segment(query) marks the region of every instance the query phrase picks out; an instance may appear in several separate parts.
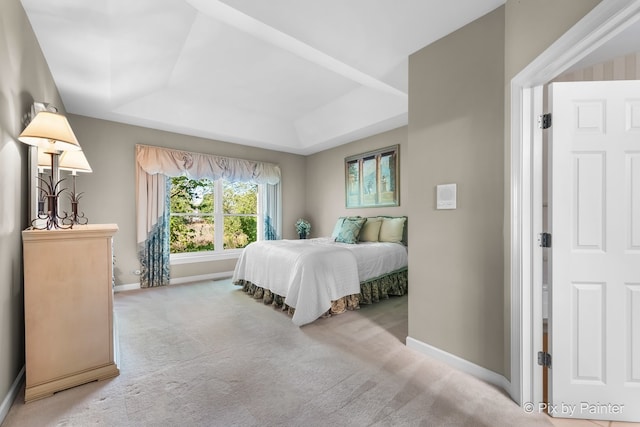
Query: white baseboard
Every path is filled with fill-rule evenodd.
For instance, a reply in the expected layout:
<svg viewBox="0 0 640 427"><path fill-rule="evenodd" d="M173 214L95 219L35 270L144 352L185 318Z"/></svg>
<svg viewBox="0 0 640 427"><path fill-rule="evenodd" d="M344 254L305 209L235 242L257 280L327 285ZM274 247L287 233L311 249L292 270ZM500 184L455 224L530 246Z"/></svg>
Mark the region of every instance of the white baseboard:
<svg viewBox="0 0 640 427"><path fill-rule="evenodd" d="M406 341L406 346L419 352L445 363L454 368L469 374L486 382L501 388L511 395L511 384L504 376L447 352L415 339L407 336Z"/></svg>
<svg viewBox="0 0 640 427"><path fill-rule="evenodd" d="M139 282L137 283L125 284L119 285L115 285L114 288L114 292L121 292L135 290L140 289L140 284Z"/></svg>
<svg viewBox="0 0 640 427"><path fill-rule="evenodd" d="M170 279L170 285L175 285L194 282L209 280L218 280L227 278L231 278L233 275L233 271L229 271L225 272L213 273L203 275L191 276ZM140 289L140 283L134 283L130 284L115 285L114 292L120 292L133 290Z"/></svg>
<svg viewBox="0 0 640 427"><path fill-rule="evenodd" d="M10 409L18 394L24 380L25 371L25 367L23 366L13 383L8 393L5 397L0 406L0 426L4 421L4 420L8 414Z"/></svg>

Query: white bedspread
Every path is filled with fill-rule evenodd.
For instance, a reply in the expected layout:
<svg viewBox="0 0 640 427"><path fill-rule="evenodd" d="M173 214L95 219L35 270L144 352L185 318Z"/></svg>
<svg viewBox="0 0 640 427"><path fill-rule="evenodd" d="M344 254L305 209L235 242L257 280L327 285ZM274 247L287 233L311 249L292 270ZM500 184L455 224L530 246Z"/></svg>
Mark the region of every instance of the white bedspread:
<svg viewBox="0 0 640 427"><path fill-rule="evenodd" d="M254 242L246 247L238 260L232 281L245 280L285 297L285 303L296 309L292 319L294 324L300 326L314 321L331 307L331 301L360 292L360 283L407 266L407 247L393 243L371 243L349 244L337 243L328 238L317 238L305 240L281 240Z"/></svg>

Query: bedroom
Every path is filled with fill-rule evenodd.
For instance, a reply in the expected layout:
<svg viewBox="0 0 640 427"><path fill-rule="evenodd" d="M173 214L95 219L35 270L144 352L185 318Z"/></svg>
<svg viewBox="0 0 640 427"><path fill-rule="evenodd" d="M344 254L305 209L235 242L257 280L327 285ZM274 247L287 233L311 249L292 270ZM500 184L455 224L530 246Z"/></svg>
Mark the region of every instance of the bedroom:
<svg viewBox="0 0 640 427"><path fill-rule="evenodd" d="M94 168L94 174L83 176L79 184L86 193L83 208L92 223L116 223L121 227L116 240L118 285L136 283L134 207L133 202L133 147L137 142L279 163L283 171L283 199L288 200L283 220L285 237L295 237L294 221L300 216L310 219L318 235L329 234L336 217L345 213L343 195L343 162L345 156L392 144L400 144L401 206L387 212L392 215L408 215L411 219L410 283L441 283L440 287L414 287L409 302L409 335L506 378L510 378L509 305L506 266L505 210L508 205L505 136L505 82L591 9L597 2L549 2L549 7L562 12L550 17L531 2L508 1L505 6L413 56L410 76L409 125L308 156L290 154L152 130L69 114L72 126ZM6 319L0 324L3 344L0 356L0 398L6 396L24 364L22 351L20 230L25 228L26 204L16 203L26 186L26 150L14 139L21 130L21 117L33 100L46 100L54 104L62 104L49 72L17 0L3 3L3 59L2 88L2 167L0 171L2 215L1 310ZM437 216L431 209L433 184L457 181L467 210L460 209L457 216ZM232 270L233 259L210 265L179 265L172 273L175 278L202 275ZM457 145L425 144L426 140L455 140ZM434 78L434 84L422 81L429 74ZM348 211L366 215L370 212Z"/></svg>

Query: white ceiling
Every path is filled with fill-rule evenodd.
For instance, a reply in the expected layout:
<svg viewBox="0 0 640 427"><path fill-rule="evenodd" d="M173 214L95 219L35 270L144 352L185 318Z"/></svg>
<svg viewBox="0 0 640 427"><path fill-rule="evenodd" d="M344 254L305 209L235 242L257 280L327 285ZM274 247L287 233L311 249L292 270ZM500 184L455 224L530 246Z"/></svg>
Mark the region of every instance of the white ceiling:
<svg viewBox="0 0 640 427"><path fill-rule="evenodd" d="M45 56L67 111L71 113L214 139L301 154L309 154L407 124L408 55L498 7L504 0L98 0L21 0Z"/></svg>

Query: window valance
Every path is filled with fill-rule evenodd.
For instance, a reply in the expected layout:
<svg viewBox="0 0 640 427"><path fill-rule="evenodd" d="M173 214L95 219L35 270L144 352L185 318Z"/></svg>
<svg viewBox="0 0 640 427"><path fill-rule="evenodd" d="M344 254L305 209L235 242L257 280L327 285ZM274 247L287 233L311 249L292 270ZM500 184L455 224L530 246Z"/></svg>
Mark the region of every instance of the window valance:
<svg viewBox="0 0 640 427"><path fill-rule="evenodd" d="M281 173L278 165L267 163L224 157L213 155L145 145L136 145L136 159L139 166L149 175L161 174L172 177L185 175L192 179L208 178L213 180L222 179L233 181L252 182L258 184L276 184L280 182Z"/></svg>

